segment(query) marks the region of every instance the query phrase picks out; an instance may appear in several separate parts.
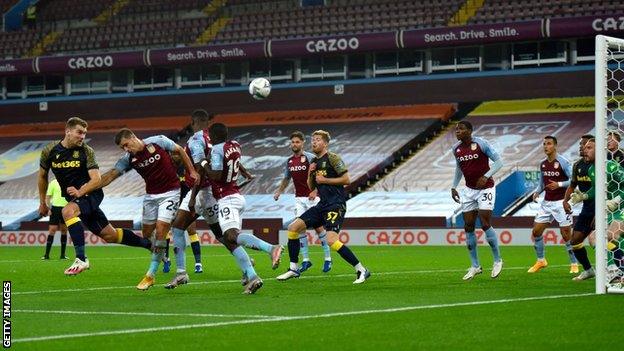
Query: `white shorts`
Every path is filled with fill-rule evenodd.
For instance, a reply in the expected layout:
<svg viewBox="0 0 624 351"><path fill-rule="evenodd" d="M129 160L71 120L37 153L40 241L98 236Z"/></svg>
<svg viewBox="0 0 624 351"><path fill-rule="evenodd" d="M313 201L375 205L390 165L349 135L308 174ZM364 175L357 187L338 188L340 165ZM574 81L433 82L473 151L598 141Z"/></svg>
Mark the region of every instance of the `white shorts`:
<svg viewBox="0 0 624 351"><path fill-rule="evenodd" d="M320 199L319 197L315 197L313 200L309 200L309 198L307 197L296 197L295 200L295 217L299 217L305 212L311 208L319 203Z"/></svg>
<svg viewBox="0 0 624 351"><path fill-rule="evenodd" d="M244 210L246 202L243 196L239 194L235 194L233 195L229 195L218 200L219 211L218 212L218 219L222 232L224 233L228 230L233 228L241 230L242 226L242 214Z"/></svg>
<svg viewBox="0 0 624 351"><path fill-rule="evenodd" d="M460 197L461 199L461 206L462 212L470 212L476 210L493 210L495 201L495 197L496 193L495 186L490 188L483 189L479 189L465 188L462 192Z"/></svg>
<svg viewBox="0 0 624 351"><path fill-rule="evenodd" d="M156 223L157 220L163 222L170 223L174 218L177 211L180 199L180 189L176 189L160 194L145 194L143 202L143 214L142 223L149 225Z"/></svg>
<svg viewBox="0 0 624 351"><path fill-rule="evenodd" d="M199 190L196 196L195 210L197 214L198 214L204 218L208 224L214 224L218 222L218 217L217 213L219 209L217 202L212 193L211 187L207 187ZM179 207L180 209L185 211L190 212L189 205L192 189L186 195L182 201Z"/></svg>
<svg viewBox="0 0 624 351"><path fill-rule="evenodd" d="M557 221L560 227L566 227L572 225L572 215L566 213L563 207L563 200L553 201L549 201L543 200L537 213L534 221L537 223L551 223L553 219Z"/></svg>

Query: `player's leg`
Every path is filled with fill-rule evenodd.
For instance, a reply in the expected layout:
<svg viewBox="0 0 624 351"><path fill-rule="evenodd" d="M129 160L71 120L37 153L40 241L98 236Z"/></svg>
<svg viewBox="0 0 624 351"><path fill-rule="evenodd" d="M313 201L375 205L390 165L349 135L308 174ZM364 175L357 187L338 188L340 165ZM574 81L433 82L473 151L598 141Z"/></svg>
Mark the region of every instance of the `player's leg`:
<svg viewBox="0 0 624 351"><path fill-rule="evenodd" d="M154 278L160 263L164 257L164 251L166 244L165 239L170 230L172 220L176 213L179 199L179 191L175 190L163 194L155 195L147 195L144 201L143 224L143 228L147 228L151 234L155 230L154 244L152 249L150 265L144 277L136 287L140 290L146 290L154 284Z"/></svg>
<svg viewBox="0 0 624 351"><path fill-rule="evenodd" d="M67 227L61 219L61 223L60 221L59 226L61 233L61 239L60 237L61 246L60 259L69 259L66 255L67 237Z"/></svg>
<svg viewBox="0 0 624 351"><path fill-rule="evenodd" d="M624 255L621 238L620 240L621 233L624 229L624 223L621 212L609 213L610 223L607 230L607 282L619 282L623 276L622 265L624 259Z"/></svg>
<svg viewBox="0 0 624 351"><path fill-rule="evenodd" d="M62 210L62 215L70 236L71 236L72 242L74 246L76 258L83 262L86 262L85 247L84 230L80 218L81 210L78 204L74 202L69 202Z"/></svg>
<svg viewBox="0 0 624 351"><path fill-rule="evenodd" d="M272 265L272 269L277 269L279 265L281 256L283 249L280 245L273 245L257 237L251 233L246 233L240 232L242 221L241 215L244 210L245 204L245 200L243 196L238 194L228 196L219 200L219 204L218 221L222 230L225 234L225 228L230 228L234 227L238 229L239 233L237 234L236 243L245 247L265 252L271 257Z"/></svg>
<svg viewBox="0 0 624 351"><path fill-rule="evenodd" d="M300 248L300 252L302 257L302 261L301 266L299 269L300 272L303 272L309 269L312 265L309 255L309 240L306 230L299 235ZM308 206L308 197L295 197L295 218L297 218L312 206Z"/></svg>
<svg viewBox="0 0 624 351"><path fill-rule="evenodd" d="M299 238L301 233L305 232L308 227L318 227L323 223L320 211L317 206L314 206L290 223L287 229L287 235L288 241L287 245L289 256L289 269L284 273L275 278L280 281L299 277L300 273L298 267L300 244Z"/></svg>
<svg viewBox="0 0 624 351"><path fill-rule="evenodd" d="M197 213L204 213L206 210L206 203L208 196L211 196L209 188L203 188L197 193L196 198L195 208L196 213L191 213L189 204L192 193L188 192L178 207L177 212L171 226L171 230L174 246L174 250L176 265L176 276L170 282L165 285L165 288L170 289L176 288L178 285L187 284L189 279L186 269L186 236L185 231L190 224L198 218Z"/></svg>
<svg viewBox="0 0 624 351"><path fill-rule="evenodd" d="M478 213L477 209L471 210L472 207L463 207L468 209L468 211L463 211L464 229L466 237L466 243L469 253L471 264L467 272L463 277L463 280L469 280L473 278L478 274L482 274L482 269L479 262L477 250L477 239L475 231L475 226Z"/></svg>
<svg viewBox="0 0 624 351"><path fill-rule="evenodd" d="M243 241L250 239L248 238L241 239L242 217L241 215L244 210L245 200L242 195L231 195L219 200L218 205L219 209L218 218L218 222L224 235L224 243L234 257L242 273L245 283L243 293L248 294L253 294L262 287L263 282L254 269L252 261L243 247Z"/></svg>
<svg viewBox="0 0 624 351"><path fill-rule="evenodd" d="M486 239L492 251L494 261L491 275L492 279L498 277L503 267L503 262L501 258L497 234L491 224L491 217L495 202L496 188L492 186L491 188L483 189L479 192L477 200L478 204L478 214L482 229L486 235Z"/></svg>
<svg viewBox="0 0 624 351"><path fill-rule="evenodd" d="M593 269L586 250L583 243L585 240L593 230L593 223L594 217L593 213L581 211L574 226L574 230L572 234L571 242L573 251L577 260L583 267L584 271L572 280L584 280L595 276L595 273Z"/></svg>
<svg viewBox="0 0 624 351"><path fill-rule="evenodd" d="M548 264L545 258L545 253L543 237L543 233L549 224L546 220L545 216L539 216L540 215L536 216L532 231L532 236L534 243L534 249L536 254L537 260L535 264L530 268L529 267L528 273L535 273L543 268L547 267Z"/></svg>
<svg viewBox="0 0 624 351"><path fill-rule="evenodd" d="M573 252L572 247L571 241L572 231L572 214L567 214L563 208L563 201L556 202L555 209L553 212L554 219L559 223L560 229L560 233L565 243L565 249L568 254L570 263L570 273L575 274L579 272L578 266L578 262Z"/></svg>
<svg viewBox="0 0 624 351"><path fill-rule="evenodd" d="M49 260L49 256L53 242L55 234L58 229L58 225L49 223L49 230L46 242L46 246L44 255L41 260Z"/></svg>
<svg viewBox="0 0 624 351"><path fill-rule="evenodd" d="M325 273L329 272L332 268L331 249L327 241L327 233L322 226L315 229L323 250L324 256L324 263L322 271Z"/></svg>
<svg viewBox="0 0 624 351"><path fill-rule="evenodd" d="M346 212L346 206L339 206L341 207L331 209L327 211L322 211L322 218L325 219L323 227L327 230L327 240L332 250L336 251L343 259L353 266L356 272L356 280L352 283L357 284L361 284L370 277L370 273L362 264L350 248L340 241L339 236L340 228L344 220L344 216Z"/></svg>
<svg viewBox="0 0 624 351"><path fill-rule="evenodd" d="M187 227L187 231L189 238L190 244L194 258L195 264L195 273L203 273L203 267L201 261L201 245L199 237L197 233L196 222L194 221Z"/></svg>

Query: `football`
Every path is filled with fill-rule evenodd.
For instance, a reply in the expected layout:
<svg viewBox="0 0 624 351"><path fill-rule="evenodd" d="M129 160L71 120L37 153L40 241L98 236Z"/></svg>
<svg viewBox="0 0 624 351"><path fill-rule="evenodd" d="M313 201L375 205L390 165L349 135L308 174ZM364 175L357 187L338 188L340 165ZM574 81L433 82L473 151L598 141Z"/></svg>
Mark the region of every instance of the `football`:
<svg viewBox="0 0 624 351"><path fill-rule="evenodd" d="M261 78L256 78L251 81L249 85L249 92L251 96L255 99L260 100L266 99L269 95L271 91L271 85L268 79L260 77Z"/></svg>

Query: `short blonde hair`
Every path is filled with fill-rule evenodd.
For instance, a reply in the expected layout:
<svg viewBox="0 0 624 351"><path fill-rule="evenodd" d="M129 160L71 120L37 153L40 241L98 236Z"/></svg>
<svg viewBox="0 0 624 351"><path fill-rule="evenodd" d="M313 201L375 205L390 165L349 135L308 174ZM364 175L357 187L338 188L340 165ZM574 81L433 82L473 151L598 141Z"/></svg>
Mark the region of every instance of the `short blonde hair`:
<svg viewBox="0 0 624 351"><path fill-rule="evenodd" d="M321 130L317 130L312 133L312 136L319 136L328 144L331 138L330 135L327 131Z"/></svg>
<svg viewBox="0 0 624 351"><path fill-rule="evenodd" d="M68 119L66 123L66 128L72 128L76 126L77 125L79 125L85 128L88 128L88 123L84 120L78 117L72 117Z"/></svg>

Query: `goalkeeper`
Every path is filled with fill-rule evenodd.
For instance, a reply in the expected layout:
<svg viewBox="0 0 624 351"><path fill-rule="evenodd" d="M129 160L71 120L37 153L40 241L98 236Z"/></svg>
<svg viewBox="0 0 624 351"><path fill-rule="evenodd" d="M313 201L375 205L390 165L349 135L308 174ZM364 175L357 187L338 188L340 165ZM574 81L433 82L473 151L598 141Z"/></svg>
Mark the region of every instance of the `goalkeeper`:
<svg viewBox="0 0 624 351"><path fill-rule="evenodd" d="M607 200L606 204L608 211L608 242L607 246L608 250L608 268L609 274L608 281L619 279L622 275L623 252L624 242L620 235L624 228L624 219L622 199L624 199L624 169L617 162L609 160L606 166L607 174ZM593 139L588 141L584 149L584 159L591 164L588 170L588 175L591 181L591 187L583 193L580 189L575 189L570 196L571 203L574 204L583 201L585 210L585 201L595 202L595 143ZM577 236L573 236L572 243L574 245L582 244L584 237L579 241L575 240ZM568 204L564 202L564 208ZM585 266L585 263L581 262Z"/></svg>

